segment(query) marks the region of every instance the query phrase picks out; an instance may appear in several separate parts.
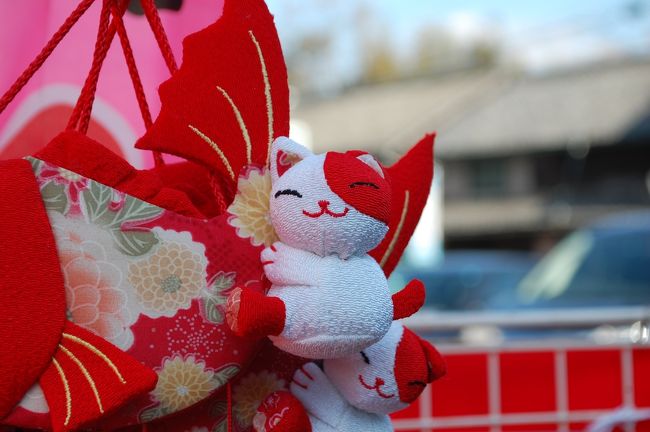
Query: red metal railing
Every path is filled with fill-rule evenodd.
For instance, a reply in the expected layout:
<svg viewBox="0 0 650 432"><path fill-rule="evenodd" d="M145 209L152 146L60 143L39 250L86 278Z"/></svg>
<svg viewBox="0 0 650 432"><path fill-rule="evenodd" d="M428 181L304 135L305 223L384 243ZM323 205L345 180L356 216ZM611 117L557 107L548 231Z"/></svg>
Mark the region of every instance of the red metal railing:
<svg viewBox="0 0 650 432"><path fill-rule="evenodd" d="M650 346L625 342L605 345L583 340L537 341L482 348L459 345L439 346L448 363L448 375L427 388L421 397L411 406L393 416L395 430L405 432L460 431L483 432L529 431L545 431L568 432L584 430L598 421L603 430L634 432L650 431ZM628 315L628 321L633 322L638 316Z"/></svg>

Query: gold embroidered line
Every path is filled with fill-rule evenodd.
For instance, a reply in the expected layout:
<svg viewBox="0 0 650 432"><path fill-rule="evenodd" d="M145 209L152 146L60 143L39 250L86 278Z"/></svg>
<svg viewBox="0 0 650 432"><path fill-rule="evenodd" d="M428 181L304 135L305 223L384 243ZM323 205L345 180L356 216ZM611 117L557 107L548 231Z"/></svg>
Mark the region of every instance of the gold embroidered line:
<svg viewBox="0 0 650 432"><path fill-rule="evenodd" d="M273 122L273 115L274 117L271 93L271 88L267 69L261 48L256 38L251 30L249 30L249 34L256 47L257 53L260 61L264 83L267 111L269 138L268 144L267 163L268 165L270 158L271 145L274 137Z"/></svg>
<svg viewBox="0 0 650 432"><path fill-rule="evenodd" d="M231 176L232 180L235 180L235 175L232 169L228 160L224 154L215 142L209 137L202 132L197 128L191 125L187 126L202 139L210 145L210 146L218 155L228 171L229 175Z"/></svg>
<svg viewBox="0 0 650 432"><path fill-rule="evenodd" d="M59 349L65 353L79 368L90 386L92 390L96 400L100 413L104 414L104 411L98 391L95 383L90 374L83 364L75 355L62 345L59 345Z"/></svg>
<svg viewBox="0 0 650 432"><path fill-rule="evenodd" d="M221 87L217 85L217 89L221 92L224 97L229 103L234 113L246 144L246 148L247 160L248 164L252 164L252 146L249 134L241 113L227 92Z"/></svg>
<svg viewBox="0 0 650 432"><path fill-rule="evenodd" d="M63 383L66 401L66 417L64 423L65 427L68 425L71 417L71 403L72 405L71 399L70 388L66 377L64 372L62 368L56 359L52 357L52 362L56 369Z"/></svg>
<svg viewBox="0 0 650 432"><path fill-rule="evenodd" d="M84 340L73 335L67 333L63 333L63 337L73 341L83 346L101 358L114 372L122 384L126 384L126 380L124 379L116 365L101 351L91 344Z"/></svg>
<svg viewBox="0 0 650 432"><path fill-rule="evenodd" d="M380 266L383 268L392 253L395 246L403 228L408 209L410 197L410 192L406 189L404 203L402 211L399 222L394 235L385 253L380 262Z"/></svg>

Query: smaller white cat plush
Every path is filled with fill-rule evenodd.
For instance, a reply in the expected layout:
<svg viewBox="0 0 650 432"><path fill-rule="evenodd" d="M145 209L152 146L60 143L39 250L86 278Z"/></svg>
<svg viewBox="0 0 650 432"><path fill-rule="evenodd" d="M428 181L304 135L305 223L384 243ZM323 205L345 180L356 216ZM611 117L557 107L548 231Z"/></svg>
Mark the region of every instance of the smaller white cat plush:
<svg viewBox="0 0 650 432"><path fill-rule="evenodd" d="M391 187L381 166L369 155L358 151L343 153L332 152L316 155L304 147L286 138L279 138L272 144L270 164L272 187L270 199L270 219L280 241L265 249L260 256L266 275L272 284L267 294L244 288L237 288L231 293L227 305L227 319L232 330L242 336L268 335L279 349L301 357L314 359L333 358L357 353L385 336L393 319L406 316L416 311L423 302L424 289L420 281L413 281L396 297L391 298L385 275L379 265L368 253L380 243L387 232L390 215Z"/></svg>
<svg viewBox="0 0 650 432"><path fill-rule="evenodd" d="M277 392L270 395L259 407L253 423L256 432L353 432L366 431L381 432L393 430L388 414L401 410L417 399L427 384L445 375L445 365L440 355L434 347L395 321L383 339L361 352L354 355L338 359L324 360L322 370L314 363L308 363L296 372L290 387L291 392Z"/></svg>

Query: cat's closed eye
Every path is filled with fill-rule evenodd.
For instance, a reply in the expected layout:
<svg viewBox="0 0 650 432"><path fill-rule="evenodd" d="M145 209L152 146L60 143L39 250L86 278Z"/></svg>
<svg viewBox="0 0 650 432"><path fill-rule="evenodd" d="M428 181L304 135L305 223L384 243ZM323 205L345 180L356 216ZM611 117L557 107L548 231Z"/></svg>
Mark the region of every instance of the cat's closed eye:
<svg viewBox="0 0 650 432"><path fill-rule="evenodd" d="M349 185L350 188L360 187L361 186L370 187L375 189L379 189L379 186L374 183L370 182L354 182Z"/></svg>
<svg viewBox="0 0 650 432"><path fill-rule="evenodd" d="M290 195L295 196L299 198L302 198L302 196L298 191L291 189L284 189L286 190L281 190L276 192L274 196L277 198L282 195Z"/></svg>
<svg viewBox="0 0 650 432"><path fill-rule="evenodd" d="M363 358L363 359L366 364L370 364L370 360L366 353L363 351L360 352L360 353Z"/></svg>

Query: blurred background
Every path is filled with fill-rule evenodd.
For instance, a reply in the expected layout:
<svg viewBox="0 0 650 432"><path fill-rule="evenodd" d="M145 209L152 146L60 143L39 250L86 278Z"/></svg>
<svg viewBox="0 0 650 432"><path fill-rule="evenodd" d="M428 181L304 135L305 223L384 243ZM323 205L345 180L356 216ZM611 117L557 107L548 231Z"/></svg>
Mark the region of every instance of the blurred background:
<svg viewBox="0 0 650 432"><path fill-rule="evenodd" d="M430 339L447 355L450 375L395 419L398 431L456 430L584 430L649 430L650 386L650 96L650 0L451 0L267 0L280 34L290 76L293 138L318 151L363 148L390 165L426 132L437 131L435 181L420 226L390 283L396 291L415 276L427 283L427 306L407 324ZM0 158L31 154L64 126L87 69L69 67L81 58L90 60L95 18L83 19L13 105L0 118ZM152 166L150 156L132 149L133 140L144 131L118 49L112 49L100 82L90 133L138 167ZM0 83L6 89L73 7L73 3L44 0L16 2L0 1L0 53L14 60L0 68ZM221 0L166 0L157 2L178 59L182 37L207 25L220 15ZM158 111L157 84L169 75L135 1L125 17L152 110Z"/></svg>
<svg viewBox="0 0 650 432"><path fill-rule="evenodd" d="M436 174L442 189L442 227L446 249L512 249L545 253L561 235L611 212L641 209L650 206L650 149L648 145L650 102L650 2L644 0L548 1L456 1L452 2L408 1L315 1L269 0L283 43L292 85L294 132L317 149L364 148L390 164L425 132L437 130L436 157L440 166Z"/></svg>
<svg viewBox="0 0 650 432"><path fill-rule="evenodd" d="M650 4L647 0L541 1L483 0L429 1L269 0L283 42L292 87L293 137L319 151L362 148L391 164L426 132L437 131L435 180L428 206L403 261L390 280L395 291L416 276L427 285L427 306L407 323L439 346L446 353L450 373L414 406L395 417L399 430L554 430L649 430L650 383L648 350L650 307Z"/></svg>

